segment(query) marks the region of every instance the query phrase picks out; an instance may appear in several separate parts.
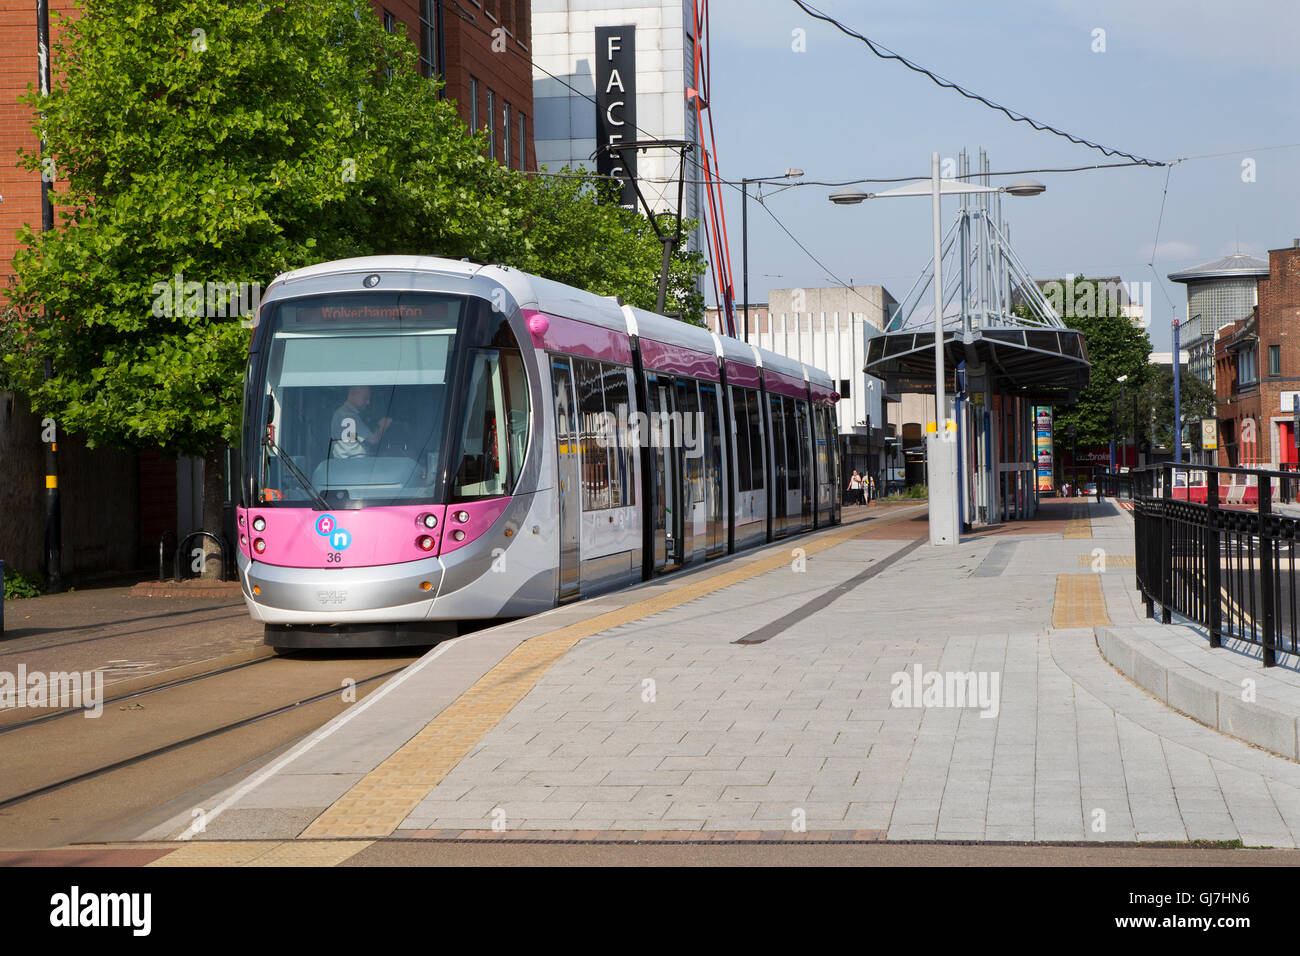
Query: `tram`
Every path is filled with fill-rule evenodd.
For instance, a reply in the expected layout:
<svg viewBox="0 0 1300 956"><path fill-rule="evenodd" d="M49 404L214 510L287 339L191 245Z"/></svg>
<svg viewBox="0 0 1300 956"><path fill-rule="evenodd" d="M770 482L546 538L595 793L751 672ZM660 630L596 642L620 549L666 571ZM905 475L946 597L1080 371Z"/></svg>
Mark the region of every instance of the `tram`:
<svg viewBox="0 0 1300 956"><path fill-rule="evenodd" d="M840 479L833 382L825 373L771 352L512 268L432 257L382 256L323 263L281 275L267 288L254 328L245 378L242 469L237 517L239 575L248 610L264 627L266 644L285 649L426 645L458 632L458 622L523 616L714 560L740 550L840 522Z"/></svg>

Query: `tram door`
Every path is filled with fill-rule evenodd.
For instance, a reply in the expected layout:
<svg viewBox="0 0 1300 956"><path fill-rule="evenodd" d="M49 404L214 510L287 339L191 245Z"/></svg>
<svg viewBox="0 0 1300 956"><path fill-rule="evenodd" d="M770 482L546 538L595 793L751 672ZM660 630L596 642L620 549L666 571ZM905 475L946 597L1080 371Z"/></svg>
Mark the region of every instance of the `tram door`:
<svg viewBox="0 0 1300 956"><path fill-rule="evenodd" d="M701 381L698 385L700 402L702 432L697 436L698 448L703 465L704 479L704 505L707 534L707 556L711 557L721 553L726 548L726 525L723 514L724 491L723 448L724 434L721 425L718 388L715 384Z"/></svg>
<svg viewBox="0 0 1300 956"><path fill-rule="evenodd" d="M801 511L799 525L802 530L810 529L813 525L813 445L809 417L809 409L806 401L794 400L794 407L798 445Z"/></svg>
<svg viewBox="0 0 1300 956"><path fill-rule="evenodd" d="M563 601L578 597L580 586L580 511L582 499L580 476L580 445L577 427L572 375L568 359L553 359L551 367L554 393L558 472L557 479L557 495L560 538L559 547L559 600Z"/></svg>
<svg viewBox="0 0 1300 956"><path fill-rule="evenodd" d="M680 437L673 425L674 388L671 377L650 375L646 378L652 438L645 452L652 457L652 500L651 515L654 546L654 570L661 572L678 567L683 562L681 486L678 452Z"/></svg>
<svg viewBox="0 0 1300 956"><path fill-rule="evenodd" d="M681 470L679 484L679 524L681 561L686 562L692 560L697 547L702 548L703 541L696 541L697 524L703 524L704 495L703 461L699 453L703 430L700 426L700 410L696 381L689 379L677 379L676 384L676 408L678 415L674 420L680 430L674 436L673 449ZM687 446L685 429L690 429L691 448ZM701 538L704 530L700 526Z"/></svg>
<svg viewBox="0 0 1300 956"><path fill-rule="evenodd" d="M771 537L780 537L786 534L786 513L788 482L788 474L786 464L787 442L785 432L785 418L781 395L769 395L770 444L771 466L770 471L772 488L770 493Z"/></svg>

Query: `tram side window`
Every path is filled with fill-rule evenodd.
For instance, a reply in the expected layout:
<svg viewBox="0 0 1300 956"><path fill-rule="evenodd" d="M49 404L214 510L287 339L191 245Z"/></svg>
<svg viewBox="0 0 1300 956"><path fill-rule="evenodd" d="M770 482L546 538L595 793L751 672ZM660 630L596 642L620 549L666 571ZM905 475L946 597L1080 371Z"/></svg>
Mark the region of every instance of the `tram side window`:
<svg viewBox="0 0 1300 956"><path fill-rule="evenodd" d="M733 426L732 430L735 439L737 487L740 492L753 491L750 455L750 445L746 390L733 387L732 394Z"/></svg>
<svg viewBox="0 0 1300 956"><path fill-rule="evenodd" d="M787 491L800 488L800 480L801 454L795 400L785 397L782 402L784 408L787 473Z"/></svg>
<svg viewBox="0 0 1300 956"><path fill-rule="evenodd" d="M603 370L601 362L586 360L574 360L579 418L579 436L582 458L583 511L605 510L611 507L609 458L604 436L604 411Z"/></svg>
<svg viewBox="0 0 1300 956"><path fill-rule="evenodd" d="M605 387L604 396L606 411L608 453L610 460L611 488L611 507L625 507L635 505L635 489L636 457L633 443L623 431L622 423L631 420L629 376L631 371L625 367L616 365L605 365Z"/></svg>
<svg viewBox="0 0 1300 956"><path fill-rule="evenodd" d="M745 400L748 423L751 472L750 490L761 490L766 487L763 448L761 409L761 398L756 390L745 389L746 396Z"/></svg>
<svg viewBox="0 0 1300 956"><path fill-rule="evenodd" d="M618 424L630 417L628 371L626 367L592 360L575 360L583 475L583 507L586 512L635 505L634 484L634 452Z"/></svg>
<svg viewBox="0 0 1300 956"><path fill-rule="evenodd" d="M459 447L461 458L453 483L452 493L458 499L510 495L518 478L527 442L529 411L527 382L519 353L508 350L475 350L471 353L469 381Z"/></svg>

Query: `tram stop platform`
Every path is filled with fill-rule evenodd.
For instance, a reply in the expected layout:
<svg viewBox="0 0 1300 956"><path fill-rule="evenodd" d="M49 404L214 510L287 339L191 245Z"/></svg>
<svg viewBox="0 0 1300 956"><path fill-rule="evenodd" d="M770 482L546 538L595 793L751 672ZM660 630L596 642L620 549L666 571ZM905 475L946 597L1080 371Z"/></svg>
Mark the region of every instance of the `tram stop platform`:
<svg viewBox="0 0 1300 956"><path fill-rule="evenodd" d="M445 642L315 733L242 778L219 781L137 839L175 848L157 864L285 862L316 846L315 862L340 862L386 840L1179 842L1209 841L1292 848L1300 841L1300 764L1243 741L1243 726L1289 713L1293 749L1300 683L1293 668L1270 669L1228 648L1212 651L1195 631L1146 621L1134 589L1132 517L1114 501L1046 499L1035 520L993 527L942 550L929 546L925 506L846 508L846 523L665 579ZM1221 695L1241 675L1256 678L1260 696L1226 724L1185 703L1198 679Z"/></svg>

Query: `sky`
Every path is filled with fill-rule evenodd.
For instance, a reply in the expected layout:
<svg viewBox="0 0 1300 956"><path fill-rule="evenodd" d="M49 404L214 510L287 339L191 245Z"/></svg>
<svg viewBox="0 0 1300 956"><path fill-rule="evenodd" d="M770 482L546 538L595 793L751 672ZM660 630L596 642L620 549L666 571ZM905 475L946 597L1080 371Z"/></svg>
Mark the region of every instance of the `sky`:
<svg viewBox="0 0 1300 956"><path fill-rule="evenodd" d="M1300 236L1300 78L1293 49L1300 34L1300 4L1285 0L979 0L816 0L811 4L896 53L1017 112L1106 146L1158 161L1191 157L1170 169L1138 167L1034 176L1049 187L1040 197L1003 199L1013 245L1031 273L1041 279L1077 274L1150 282L1150 333L1155 351L1171 348L1170 320L1186 314L1186 287L1166 280L1166 274L1240 250L1260 258ZM1116 159L1012 120L875 54L862 43L807 15L791 0L711 0L711 100L719 167L725 179L781 175L788 168L802 169L808 181L929 175L931 154L988 151L994 171L1113 163ZM817 265L751 200L749 208L749 299L765 302L768 289L831 285L836 281L882 285L901 301L930 257L930 207L923 200L868 201L852 207L829 203L831 188L808 185L769 197L768 206L827 268ZM741 289L741 206L739 191L723 187L737 300ZM945 200L944 225L956 215L956 198ZM799 28L805 31L805 52L793 50ZM1245 160L1253 160L1253 181L1243 181Z"/></svg>

